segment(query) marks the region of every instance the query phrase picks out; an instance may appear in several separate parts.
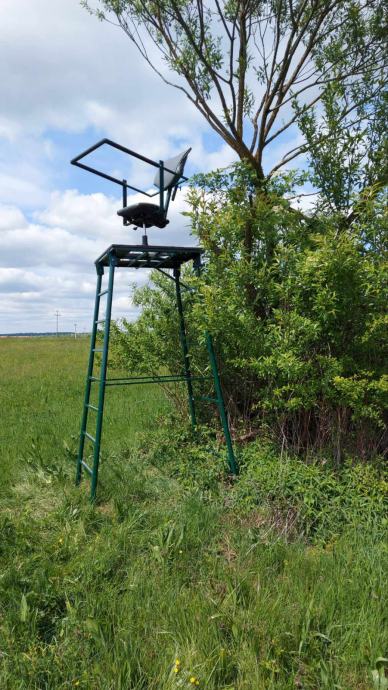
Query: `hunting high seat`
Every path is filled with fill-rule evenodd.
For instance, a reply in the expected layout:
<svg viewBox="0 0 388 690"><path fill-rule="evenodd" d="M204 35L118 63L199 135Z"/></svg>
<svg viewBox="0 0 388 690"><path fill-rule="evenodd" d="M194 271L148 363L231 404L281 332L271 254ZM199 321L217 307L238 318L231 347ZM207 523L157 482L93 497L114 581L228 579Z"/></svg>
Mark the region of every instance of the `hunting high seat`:
<svg viewBox="0 0 388 690"><path fill-rule="evenodd" d="M133 225L144 228L142 245L123 245L111 244L95 262L97 277L95 302L92 325L89 359L86 381L77 464L76 481L78 485L84 472L91 476L91 500L95 501L98 478L106 387L121 385L141 385L182 382L187 385L188 404L193 430L197 427L196 404L202 401L217 406L224 434L230 471L236 475L237 467L211 335L206 332L205 337L210 367L209 374L193 376L191 372L189 349L184 316L181 288L192 290L180 281L182 265L192 262L194 272L199 275L201 268L202 247L149 246L145 229L155 226L163 229L167 224L167 213L170 200L174 199L178 187L187 179L183 174L184 166L190 149L167 161L158 163L105 138L72 160L73 164L117 184L122 187L123 207L117 213L122 217L124 225ZM111 378L108 374L109 344L115 271L125 269L155 269L175 283L176 301L179 323L179 332L183 358L181 371L177 373L142 376L134 375ZM157 169L154 183L158 189L154 194L129 185L125 179L121 180L86 164L83 158L105 144L136 158ZM159 205L147 202L127 205L127 195L128 188L149 197L159 196ZM214 394L200 396L194 389L194 385L205 384L206 390L213 379ZM108 272L106 289L102 283L103 277ZM101 317L101 301L104 297L105 307ZM95 353L101 353L101 357L95 363ZM92 388L99 388L92 398ZM90 433L90 424L94 424L94 432Z"/></svg>
<svg viewBox="0 0 388 690"><path fill-rule="evenodd" d="M153 227L164 228L169 222L167 215L170 200L174 200L178 188L187 178L183 174L185 164L191 149L190 147L180 154L166 161L157 162L150 159L108 139L103 139L73 159L71 163L121 186L122 190L123 207L117 213L123 220L123 225L132 225L136 227L142 227L145 232L147 228ZM80 161L103 145L107 145L144 162L157 169L154 180L154 185L159 189L154 194L128 184L126 179L121 180L94 168ZM135 191L150 198L159 195L159 204L144 202L133 204L128 206L127 201L127 189ZM146 233L143 237L143 244L147 244Z"/></svg>

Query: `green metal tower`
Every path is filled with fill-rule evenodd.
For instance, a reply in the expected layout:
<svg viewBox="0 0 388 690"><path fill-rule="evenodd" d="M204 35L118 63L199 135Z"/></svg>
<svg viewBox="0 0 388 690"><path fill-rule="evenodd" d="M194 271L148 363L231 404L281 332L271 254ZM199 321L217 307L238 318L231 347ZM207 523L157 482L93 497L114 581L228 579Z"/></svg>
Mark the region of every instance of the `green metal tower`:
<svg viewBox="0 0 388 690"><path fill-rule="evenodd" d="M206 343L215 391L214 397L194 395L193 382L208 379L210 377L192 375L181 291L181 265L191 261L196 273L200 272L203 249L196 247L149 246L146 229L153 226L164 227L168 224L167 212L170 199L174 199L177 188L186 179L183 175L183 167L190 149L169 161L157 163L105 138L75 158L71 163L120 185L123 191L123 207L118 213L123 219L124 225L135 225L143 228L143 243L139 245L111 245L96 261L97 282L89 358L87 373L76 474L76 483L80 483L84 470L91 476L91 500L95 499L97 489L106 387L110 386L148 384L186 381L190 415L193 428L197 425L196 403L204 401L216 404L218 409L227 448L227 458L230 472L236 475L237 467L211 334L206 333ZM183 359L182 374L151 376L136 376L107 378L111 318L115 271L125 269L157 269L173 280L175 284L180 337ZM127 205L127 189L140 190L128 184L126 180L119 180L79 161L104 144L108 145L158 168L154 183L158 187L159 205L147 203ZM93 447L93 463L90 467L85 460L85 443L91 443ZM92 386L98 386L98 403L94 405L90 403ZM96 347L99 325L103 333L103 347ZM101 353L99 372L95 375L95 353ZM103 285L103 279L107 271L107 286ZM105 301L101 318L101 299ZM172 275L164 271L172 269ZM93 423L93 433L89 433ZM143 191L148 196L155 196Z"/></svg>

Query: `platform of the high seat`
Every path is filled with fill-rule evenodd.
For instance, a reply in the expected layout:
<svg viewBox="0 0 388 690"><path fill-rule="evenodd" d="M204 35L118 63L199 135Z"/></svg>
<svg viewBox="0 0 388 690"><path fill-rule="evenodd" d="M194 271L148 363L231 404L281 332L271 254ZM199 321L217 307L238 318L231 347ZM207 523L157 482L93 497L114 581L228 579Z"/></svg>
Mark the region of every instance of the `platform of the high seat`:
<svg viewBox="0 0 388 690"><path fill-rule="evenodd" d="M116 267L138 268L159 268L170 269L179 268L185 262L192 261L196 264L200 264L200 258L204 251L201 247L183 247L140 245L126 245L112 244L98 257L95 263L101 266L109 266L111 256L116 258L115 263Z"/></svg>

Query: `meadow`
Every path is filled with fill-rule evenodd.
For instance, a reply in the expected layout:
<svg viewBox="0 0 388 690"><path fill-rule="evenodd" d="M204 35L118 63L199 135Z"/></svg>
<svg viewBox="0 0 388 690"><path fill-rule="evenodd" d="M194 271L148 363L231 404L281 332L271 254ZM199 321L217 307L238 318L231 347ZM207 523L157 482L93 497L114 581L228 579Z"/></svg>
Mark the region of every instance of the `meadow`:
<svg viewBox="0 0 388 690"><path fill-rule="evenodd" d="M379 509L370 511L372 475L363 469L346 476L358 501L349 503L348 490L339 491L334 479L322 486L323 469L301 469L301 464L262 452L254 475L248 462L252 449L241 450L242 472L234 484L225 473L224 449L210 436L195 444L186 427L181 429L159 387L131 386L108 391L98 501L94 506L89 503L87 478L78 488L74 486L75 462L88 350L87 338L9 338L0 340L0 391L1 413L0 444L0 689L5 690L58 690L74 688L93 690L173 690L197 687L212 690L374 690L388 688L384 672L387 638L385 597L387 550L380 510L381 482L376 479L375 502ZM300 495L300 510L292 506L292 495ZM272 503L263 498L270 491Z"/></svg>

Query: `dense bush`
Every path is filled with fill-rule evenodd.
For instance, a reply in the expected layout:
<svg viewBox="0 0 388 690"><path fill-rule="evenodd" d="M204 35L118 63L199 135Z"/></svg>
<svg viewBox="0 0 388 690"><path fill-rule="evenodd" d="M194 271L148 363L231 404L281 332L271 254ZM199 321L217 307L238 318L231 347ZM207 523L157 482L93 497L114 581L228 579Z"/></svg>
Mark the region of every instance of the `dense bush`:
<svg viewBox="0 0 388 690"><path fill-rule="evenodd" d="M242 458L242 481L236 485L235 494L238 505L248 507L265 506L273 517L275 526L295 534L303 535L316 541L330 541L350 527L357 528L375 524L382 534L386 533L386 512L387 482L381 469L370 464L345 462L343 467L336 471L322 463L306 464L297 458L288 456L281 458L270 449L256 443L247 447Z"/></svg>
<svg viewBox="0 0 388 690"><path fill-rule="evenodd" d="M346 458L341 468L336 468L328 461L305 462L296 456L284 453L281 457L273 443L259 441L249 443L238 449L240 476L234 481L227 477L226 449L224 444L217 442L212 433L204 429L193 436L187 428L177 429L176 419L166 420L151 441L147 439L144 452L148 462L166 472L190 491L201 492L211 503L224 491L225 483L230 481L227 504L248 526L251 522L262 528L268 528L288 539L304 539L315 542L330 543L349 529L371 529L385 538L387 525L387 496L388 482L383 463L355 463Z"/></svg>
<svg viewBox="0 0 388 690"><path fill-rule="evenodd" d="M386 266L383 255L385 229L381 201L378 195L348 227L340 216L304 215L290 207L286 197L302 179L294 175L274 179L261 194L253 189L249 170L240 165L228 170L196 178L189 195L193 227L206 251L204 269L199 279L187 273L184 279L197 290L185 294L194 371L205 371L206 359L203 344L203 331L208 330L213 334L219 355L224 389L232 424L238 434L241 427L254 433L266 427L283 446L302 454L329 451L340 464L347 450L360 457L368 457L381 451L386 440L384 412L388 387L384 368L387 352L386 325ZM114 330L114 361L139 371L164 369L176 372L181 364L173 282L157 274L154 285L135 291L135 302L144 309L136 324L125 323Z"/></svg>

